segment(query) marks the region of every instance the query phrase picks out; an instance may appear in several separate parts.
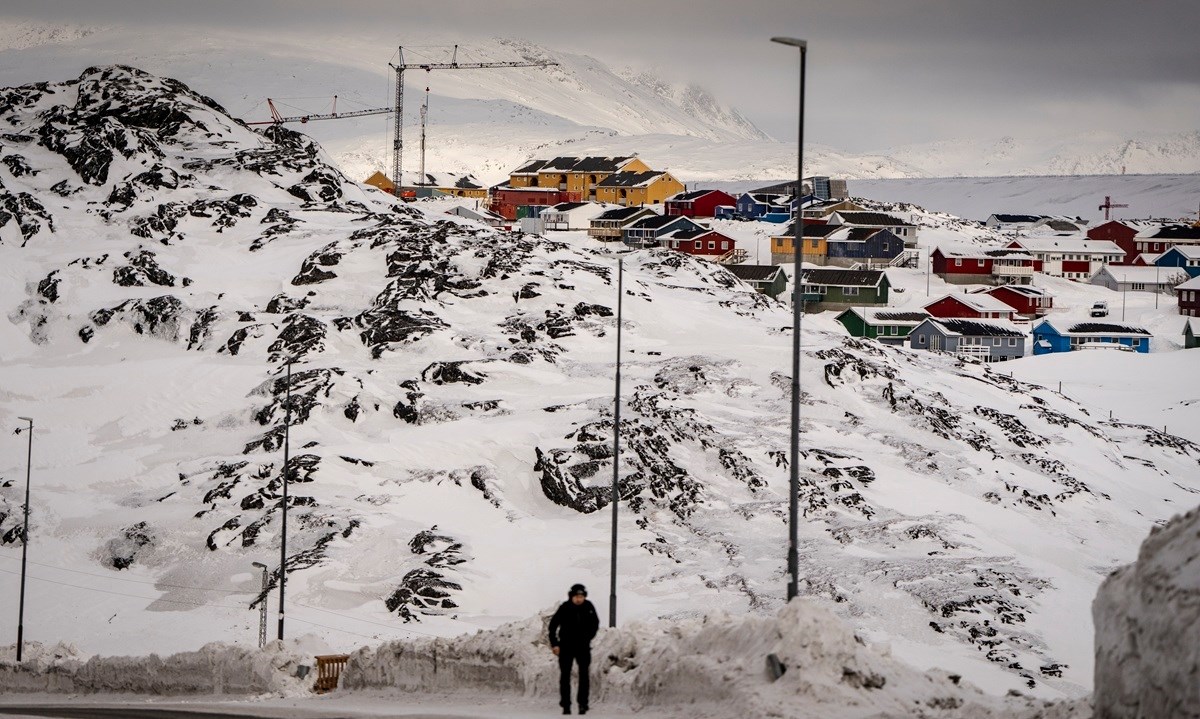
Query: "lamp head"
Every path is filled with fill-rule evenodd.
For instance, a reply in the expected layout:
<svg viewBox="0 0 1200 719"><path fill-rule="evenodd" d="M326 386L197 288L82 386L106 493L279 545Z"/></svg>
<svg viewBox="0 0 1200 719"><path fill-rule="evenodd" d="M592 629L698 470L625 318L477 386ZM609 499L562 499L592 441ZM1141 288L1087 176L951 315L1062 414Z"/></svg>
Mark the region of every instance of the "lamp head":
<svg viewBox="0 0 1200 719"><path fill-rule="evenodd" d="M257 567L255 568L267 569L266 565L260 562L254 562L253 561L252 566Z"/></svg>
<svg viewBox="0 0 1200 719"><path fill-rule="evenodd" d="M20 416L19 415L18 419L24 421L26 421L32 423L32 418Z"/></svg>
<svg viewBox="0 0 1200 719"><path fill-rule="evenodd" d="M782 44L797 47L803 50L807 48L807 42L801 39L786 37L773 37L770 41Z"/></svg>

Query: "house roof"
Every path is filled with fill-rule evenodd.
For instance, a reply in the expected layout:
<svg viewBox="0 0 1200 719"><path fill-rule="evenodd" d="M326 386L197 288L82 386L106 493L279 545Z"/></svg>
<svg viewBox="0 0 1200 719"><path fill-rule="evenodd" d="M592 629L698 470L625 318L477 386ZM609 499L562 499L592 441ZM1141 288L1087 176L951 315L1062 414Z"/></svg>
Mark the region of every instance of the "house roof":
<svg viewBox="0 0 1200 719"><path fill-rule="evenodd" d="M1187 259L1200 259L1200 246L1194 245L1174 245L1164 252L1153 256L1157 259L1162 258L1164 255L1175 252ZM1142 257L1149 257L1152 255L1143 252Z"/></svg>
<svg viewBox="0 0 1200 719"><path fill-rule="evenodd" d="M686 217L678 215L656 215L658 214L640 219L632 225L630 229L654 229L666 226L672 223L680 222L686 225L690 225L694 226L696 223Z"/></svg>
<svg viewBox="0 0 1200 719"><path fill-rule="evenodd" d="M630 187L647 186L659 178L665 176L665 172L651 170L642 172L618 172L609 176L597 183L597 187Z"/></svg>
<svg viewBox="0 0 1200 719"><path fill-rule="evenodd" d="M1182 268L1165 268L1154 265L1145 266L1131 265L1121 265L1119 266L1107 266L1101 269L1100 273L1106 273L1119 283L1127 283L1158 284L1167 283L1180 272Z"/></svg>
<svg viewBox="0 0 1200 719"><path fill-rule="evenodd" d="M633 206L634 207L621 207L605 211L593 219L596 220L616 220L614 221L624 220L643 212L654 212L646 208Z"/></svg>
<svg viewBox="0 0 1200 719"><path fill-rule="evenodd" d="M562 202L548 208L544 212L566 212L591 204L584 202Z"/></svg>
<svg viewBox="0 0 1200 719"><path fill-rule="evenodd" d="M1137 326L1110 322L1077 321L1057 319L1055 320L1044 320L1035 327L1034 332L1044 326L1049 326L1061 335L1068 336L1080 336L1084 335L1097 336L1105 336L1122 335L1151 337L1151 333L1143 328ZM1067 327L1064 332L1063 327Z"/></svg>
<svg viewBox="0 0 1200 719"><path fill-rule="evenodd" d="M518 175L535 174L550 162L549 160L541 159L536 159L530 161L526 164L511 172L510 175Z"/></svg>
<svg viewBox="0 0 1200 719"><path fill-rule="evenodd" d="M1077 238L1045 237L1023 237L1010 243L1009 248L1016 246L1031 252L1053 252L1057 251L1087 254L1109 254L1122 256L1126 253L1113 242L1104 240L1093 240Z"/></svg>
<svg viewBox="0 0 1200 719"><path fill-rule="evenodd" d="M987 293L973 294L951 293L925 304L922 308L927 308L946 299L952 299L979 312L992 312L1015 313L1016 309Z"/></svg>
<svg viewBox="0 0 1200 719"><path fill-rule="evenodd" d="M864 242L872 236L882 231L882 228L864 227L851 227L846 238L839 238L840 241Z"/></svg>
<svg viewBox="0 0 1200 719"><path fill-rule="evenodd" d="M1187 334L1189 327L1193 336L1200 336L1200 317L1187 317L1184 324L1183 333Z"/></svg>
<svg viewBox="0 0 1200 719"><path fill-rule="evenodd" d="M1162 227L1149 238L1155 239L1200 239L1200 228L1181 224L1173 224Z"/></svg>
<svg viewBox="0 0 1200 719"><path fill-rule="evenodd" d="M1192 278L1178 285L1175 285L1174 289L1179 290L1196 290L1200 289L1200 276Z"/></svg>
<svg viewBox="0 0 1200 719"><path fill-rule="evenodd" d="M693 201L708 194L720 192L719 190L707 189L682 192L677 194L667 199L666 202L686 202Z"/></svg>
<svg viewBox="0 0 1200 719"><path fill-rule="evenodd" d="M852 313L860 317L868 324L887 324L915 326L931 316L925 311L907 311L890 308L870 307L852 307L839 314L838 318L847 313Z"/></svg>
<svg viewBox="0 0 1200 719"><path fill-rule="evenodd" d="M803 269L803 283L811 285L877 287L887 275L881 270L811 269Z"/></svg>
<svg viewBox="0 0 1200 719"><path fill-rule="evenodd" d="M790 195L777 193L767 193L754 191L756 192L745 192L738 196L739 200L744 197L750 197L756 202L767 204L780 203L785 202L790 200Z"/></svg>
<svg viewBox="0 0 1200 719"><path fill-rule="evenodd" d="M492 220L507 221L502 216L485 208L473 209L460 205L458 205L446 210L446 214L451 214L469 219L478 220Z"/></svg>
<svg viewBox="0 0 1200 719"><path fill-rule="evenodd" d="M739 279L750 282L760 282L773 281L778 274L782 272L782 268L774 265L758 265L736 264L726 266L726 269Z"/></svg>
<svg viewBox="0 0 1200 719"><path fill-rule="evenodd" d="M633 156L622 156L608 157L590 156L580 159L574 166L570 167L570 171L579 173L606 172L610 173L617 172L631 160L634 159Z"/></svg>
<svg viewBox="0 0 1200 719"><path fill-rule="evenodd" d="M1047 290L1043 288L1031 285L1003 285L1003 286L988 288L980 292L990 294L1002 289L1007 290L1033 298L1044 298L1050 296Z"/></svg>
<svg viewBox="0 0 1200 719"><path fill-rule="evenodd" d="M842 228L838 225L831 225L822 223L808 222L804 223L803 237L826 237L832 233ZM787 225L781 233L772 236L777 237L795 237L795 221Z"/></svg>
<svg viewBox="0 0 1200 719"><path fill-rule="evenodd" d="M842 211L834 213L839 216L845 224L864 226L912 226L911 224L889 214L876 212Z"/></svg>
<svg viewBox="0 0 1200 719"><path fill-rule="evenodd" d="M937 327L946 335L969 336L1009 337L1024 337L1025 333L1010 322L1003 320L996 320L949 318L931 318L924 319L921 324L929 323Z"/></svg>
<svg viewBox="0 0 1200 719"><path fill-rule="evenodd" d="M1017 214L1005 214L997 213L990 216L999 222L1010 223L1034 223L1047 217L1043 215Z"/></svg>

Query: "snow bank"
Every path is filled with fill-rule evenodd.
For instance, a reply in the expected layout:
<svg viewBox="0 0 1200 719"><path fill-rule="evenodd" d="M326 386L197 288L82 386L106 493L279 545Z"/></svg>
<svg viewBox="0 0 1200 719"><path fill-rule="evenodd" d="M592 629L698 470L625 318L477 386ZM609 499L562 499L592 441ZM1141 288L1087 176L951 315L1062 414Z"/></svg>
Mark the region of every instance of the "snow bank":
<svg viewBox="0 0 1200 719"><path fill-rule="evenodd" d="M1141 717L1200 717L1200 509L1195 509L1152 531L1142 545L1136 562L1112 573L1102 585L1092 606L1096 630L1095 703L1097 719L1119 719Z"/></svg>
<svg viewBox="0 0 1200 719"><path fill-rule="evenodd" d="M749 716L803 717L888 715L959 716L1011 716L1010 712L1033 708L1033 703L989 697L944 673L921 673L866 645L848 626L815 601L797 599L773 617L712 614L693 620L661 620L602 630L593 644L592 684L593 702L642 708L686 704L717 706ZM341 679L343 689L393 688L434 693L491 690L546 698L552 705L557 695L558 668L545 638L550 613L470 636L388 642L375 649L365 647L352 654ZM774 653L788 669L776 682L768 675L766 658Z"/></svg>
<svg viewBox="0 0 1200 719"><path fill-rule="evenodd" d="M272 642L262 651L220 643L210 643L196 651L179 653L163 657L153 654L143 657L94 657L83 659L71 645L58 645L48 648L35 643L27 643L26 661L19 664L15 661L15 644L0 650L0 692L19 693L37 692L60 693L126 693L164 695L197 694L294 694L308 691L308 685L293 677L296 667L306 661L279 642Z"/></svg>

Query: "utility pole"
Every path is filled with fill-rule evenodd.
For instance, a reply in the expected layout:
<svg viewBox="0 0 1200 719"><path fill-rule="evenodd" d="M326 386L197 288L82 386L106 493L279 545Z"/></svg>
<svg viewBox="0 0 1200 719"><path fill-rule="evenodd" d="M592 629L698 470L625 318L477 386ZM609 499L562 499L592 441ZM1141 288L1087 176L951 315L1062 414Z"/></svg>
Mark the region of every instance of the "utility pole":
<svg viewBox="0 0 1200 719"><path fill-rule="evenodd" d="M23 614L25 593L28 538L30 492L33 428L33 419L28 417L19 417L17 418L28 423L26 431L28 435L27 476L24 507L24 517L22 527L22 552L17 641L16 660L20 664L23 654Z"/></svg>
<svg viewBox="0 0 1200 719"><path fill-rule="evenodd" d="M259 562L253 562L251 565L261 570L260 610L258 638L258 646L260 650L265 646L267 631L267 593L269 585L268 568L266 564Z"/></svg>
<svg viewBox="0 0 1200 719"><path fill-rule="evenodd" d="M289 475L290 471L289 450L290 433L292 374L292 360L290 357L287 361L287 377L285 416L284 455L282 475L281 524L281 553L279 587L278 640L284 640L285 608L284 602L285 594L287 553L286 548Z"/></svg>
<svg viewBox="0 0 1200 719"><path fill-rule="evenodd" d="M402 185L404 88L404 71L411 69L419 69L428 72L434 70L451 70L557 66L559 63L551 61L495 62L461 63L457 61L457 45L455 45L452 61L448 63L405 63L402 46L398 48L398 62L390 65L395 72L395 105L393 132L393 156L392 181L396 187L396 193L400 193Z"/></svg>
<svg viewBox="0 0 1200 719"><path fill-rule="evenodd" d="M616 627L618 510L619 490L618 485L619 473L620 443L619 439L621 396L621 347L622 325L623 283L623 258L618 258L617 341L615 377L614 418L613 441L613 472L611 497L612 511L609 619L609 627Z"/></svg>

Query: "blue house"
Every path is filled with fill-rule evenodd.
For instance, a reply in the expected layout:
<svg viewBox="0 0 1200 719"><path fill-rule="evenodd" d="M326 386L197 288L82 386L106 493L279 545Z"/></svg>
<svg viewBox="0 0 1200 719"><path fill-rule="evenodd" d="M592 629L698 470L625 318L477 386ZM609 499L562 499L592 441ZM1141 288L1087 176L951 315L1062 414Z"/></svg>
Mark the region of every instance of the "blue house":
<svg viewBox="0 0 1200 719"><path fill-rule="evenodd" d="M751 193L747 192L738 197L736 208L739 216L751 219L760 219L768 213L781 213L787 216L783 221L790 217L789 197L785 195L761 193Z"/></svg>
<svg viewBox="0 0 1200 719"><path fill-rule="evenodd" d="M871 264L888 264L905 250L905 241L889 230L864 227L849 227L841 226L827 237L827 262L831 265L849 266L859 262Z"/></svg>
<svg viewBox="0 0 1200 719"><path fill-rule="evenodd" d="M1114 348L1123 348L1142 353L1148 353L1151 335L1148 331L1137 326L1089 321L1080 321L1044 320L1033 328L1033 356L1084 349Z"/></svg>
<svg viewBox="0 0 1200 719"><path fill-rule="evenodd" d="M1200 276L1200 246L1194 245L1174 245L1155 260L1154 264L1162 268L1179 268L1186 272L1189 278Z"/></svg>
<svg viewBox="0 0 1200 719"><path fill-rule="evenodd" d="M658 246L658 239L666 234L682 230L704 230L708 229L689 218L684 216L653 215L642 219L623 229L623 238L624 244L637 248L642 248Z"/></svg>

